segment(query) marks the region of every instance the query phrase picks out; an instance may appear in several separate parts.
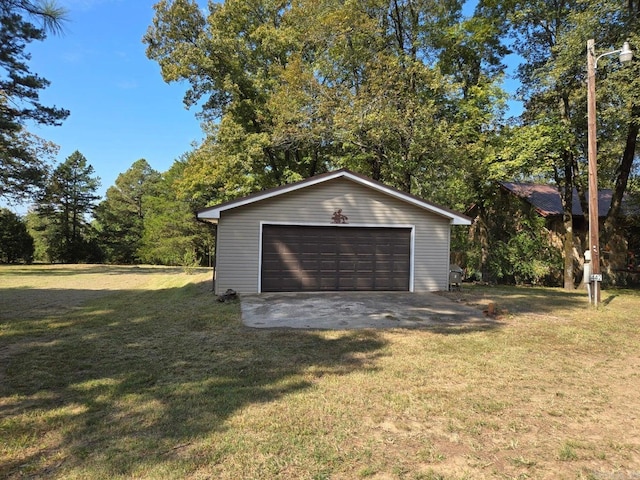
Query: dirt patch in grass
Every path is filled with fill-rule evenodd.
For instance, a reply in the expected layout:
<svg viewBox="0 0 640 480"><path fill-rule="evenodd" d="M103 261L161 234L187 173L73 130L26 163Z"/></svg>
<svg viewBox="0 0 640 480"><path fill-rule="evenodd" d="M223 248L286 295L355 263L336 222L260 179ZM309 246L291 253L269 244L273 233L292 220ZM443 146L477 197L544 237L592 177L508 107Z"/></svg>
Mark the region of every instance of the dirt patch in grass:
<svg viewBox="0 0 640 480"><path fill-rule="evenodd" d="M640 295L626 291L605 291L603 307L591 310L580 294L546 289L469 288L449 294L455 300L480 306L492 301L499 307L500 328L483 331L456 332L411 330L307 331L248 329L240 324L238 303L218 303L210 290L210 271L187 275L178 269L140 269L120 267L63 267L0 268L0 478L119 478L490 479L640 479L640 353L640 320L629 313L640 310Z"/></svg>

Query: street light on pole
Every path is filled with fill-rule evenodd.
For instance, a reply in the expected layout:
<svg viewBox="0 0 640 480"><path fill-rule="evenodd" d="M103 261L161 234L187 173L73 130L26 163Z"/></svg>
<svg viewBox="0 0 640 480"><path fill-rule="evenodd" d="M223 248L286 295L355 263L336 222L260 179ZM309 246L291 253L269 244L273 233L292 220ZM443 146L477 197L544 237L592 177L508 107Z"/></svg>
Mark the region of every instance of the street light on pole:
<svg viewBox="0 0 640 480"><path fill-rule="evenodd" d="M591 286L590 293L590 301L596 307L600 301L600 291L599 284L602 280L600 265L599 232L599 218L597 172L597 142L596 109L596 92L595 79L598 60L603 57L619 53L619 59L622 64L628 63L634 58L628 42L624 42L622 49L610 51L597 56L595 50L595 41L591 38L587 43L587 105L588 127L588 156L589 190L589 250L591 258L591 274L589 280Z"/></svg>

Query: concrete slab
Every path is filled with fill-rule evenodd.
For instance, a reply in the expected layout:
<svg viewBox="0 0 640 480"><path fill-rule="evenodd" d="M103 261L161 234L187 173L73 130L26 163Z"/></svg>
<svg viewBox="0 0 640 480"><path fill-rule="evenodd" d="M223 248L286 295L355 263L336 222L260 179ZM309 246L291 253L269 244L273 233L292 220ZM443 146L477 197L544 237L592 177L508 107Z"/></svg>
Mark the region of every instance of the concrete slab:
<svg viewBox="0 0 640 480"><path fill-rule="evenodd" d="M321 293L266 293L241 296L242 319L246 326L257 328L331 329L336 330L374 328L423 328L474 326L485 329L496 322L485 317L481 311L452 301L442 296L430 293L386 292L323 292Z"/></svg>

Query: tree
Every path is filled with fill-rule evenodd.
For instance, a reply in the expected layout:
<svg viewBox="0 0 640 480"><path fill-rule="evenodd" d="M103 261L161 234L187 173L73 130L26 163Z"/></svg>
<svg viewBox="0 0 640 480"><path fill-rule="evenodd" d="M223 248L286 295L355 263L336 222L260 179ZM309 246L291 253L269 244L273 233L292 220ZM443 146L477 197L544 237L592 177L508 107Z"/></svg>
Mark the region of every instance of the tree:
<svg viewBox="0 0 640 480"><path fill-rule="evenodd" d="M29 263L33 260L34 250L34 240L28 232L25 223L16 214L5 208L0 208L0 263L15 263L19 261Z"/></svg>
<svg viewBox="0 0 640 480"><path fill-rule="evenodd" d="M25 50L27 44L35 40L40 41L45 39L46 31L58 31L64 18L65 11L50 1L24 0L3 0L0 4L0 197L10 200L20 200L34 195L44 184L48 167L41 153L51 153L52 145L37 138L27 132L24 125L28 122L44 125L59 125L70 113L66 110L40 104L38 92L50 85L47 80L31 72L28 65L30 56ZM30 20L41 21L42 27L35 26Z"/></svg>
<svg viewBox="0 0 640 480"><path fill-rule="evenodd" d="M49 255L52 260L67 263L73 263L90 260L92 255L88 241L90 226L88 219L95 207L95 203L100 197L95 193L100 184L99 178L93 176L94 170L92 166L87 164L87 159L78 151L74 151L65 161L56 168L47 182L43 196L38 202L37 208L39 215L46 217L51 222L48 226L48 241Z"/></svg>
<svg viewBox="0 0 640 480"><path fill-rule="evenodd" d="M524 58L518 69L518 78L522 85L520 92L525 108L518 132L520 148L502 152L501 159L512 162L515 157L523 158L525 152L531 153L528 172L532 164L538 167L539 178L555 183L560 188L565 214L564 258L565 288L574 288L574 264L580 260L573 253L581 250L579 241L574 241L571 212L574 187L578 192L586 213L587 160L585 68L586 64L586 39L594 38L602 51L615 47L619 48L627 38L636 46L640 8L636 1L628 2L624 8L616 1L585 1L565 0L551 3L540 0L512 0L506 1L484 0L479 3L478 10L487 16L501 19L503 27L511 38L511 47ZM614 195L605 225L603 243L618 220L619 208L635 155L640 112L638 105L638 62L631 68L621 68L614 62L601 61L598 74L599 112L599 179L601 189L615 186ZM532 146L544 147L535 152Z"/></svg>
<svg viewBox="0 0 640 480"><path fill-rule="evenodd" d="M260 0L211 3L209 15L205 16L194 0L164 0L155 5L156 15L144 38L148 57L159 62L165 82L185 80L192 86L184 98L187 105L201 104L203 118L209 122L207 139L190 160L186 171L191 180L196 172L208 174L201 186L211 185L223 195L240 195L302 178L342 165L412 193L424 194L453 206L465 203L469 194L460 178L478 158L482 158L495 116L499 114L500 94L496 83L503 68L498 59L505 53L499 43L497 26L479 17L461 24L462 1L454 0L373 0L365 2ZM203 199L206 193L194 193Z"/></svg>
<svg viewBox="0 0 640 480"><path fill-rule="evenodd" d="M285 182L324 171L319 152L312 149L318 145L299 144L276 138L280 134L275 127L277 112L271 111L269 107L273 92L282 83L281 79L292 54L302 49L301 33L288 23L292 5L288 1L264 0L249 2L234 0L218 4L211 2L209 15L205 17L194 0L162 0L155 5L156 15L144 38L147 48L147 56L160 64L163 77L167 82L186 80L191 86L184 99L187 107L202 103L202 119L219 124L209 130L218 145L218 154L242 166L246 176L252 179L252 190L278 185Z"/></svg>
<svg viewBox="0 0 640 480"><path fill-rule="evenodd" d="M595 15L588 15L585 20L586 30L594 35L598 48L620 49L624 41L628 40L636 54L636 60L630 65L621 66L614 60L610 62L601 61L598 66L598 115L600 121L598 127L599 150L598 161L605 164L603 183L613 189L612 199L604 224L601 243L606 244L619 229L620 216L623 198L627 192L632 171L638 156L638 137L640 130L640 62L636 61L640 46L640 1L629 1L623 8L618 2L608 1L594 3L591 7L595 9ZM578 43L575 37L569 37L573 44ZM603 24L599 19L605 17L608 21ZM580 16L577 21L583 21Z"/></svg>
<svg viewBox="0 0 640 480"><path fill-rule="evenodd" d="M155 264L193 266L195 264L206 264L205 259L210 256L213 246L213 235L210 227L196 220L194 203L182 197L176 187L177 181L183 174L186 164L185 160L177 160L168 171L162 175L154 194L144 196L142 204L145 213L143 221L144 229L140 247L137 254L142 261Z"/></svg>
<svg viewBox="0 0 640 480"><path fill-rule="evenodd" d="M525 105L522 128L512 130L504 148L498 155L499 168L506 166L506 170L513 170L513 166L522 168L515 175L530 174L535 170L545 178L554 182L560 187L564 210L569 213L564 216L565 288L574 287L573 262L572 194L574 183L574 171L578 156L572 122L574 94L578 75L575 64L571 71L550 73L558 43L569 27L568 14L573 8L580 8L574 0L559 1L553 4L539 0L514 0L502 3L489 0L479 2L477 10L488 16L501 19L506 32L514 39L512 48L525 59L518 69L518 77L522 85L521 92ZM540 133L549 135L541 141Z"/></svg>
<svg viewBox="0 0 640 480"><path fill-rule="evenodd" d="M24 221L28 232L34 240L34 253L33 258L35 262L51 263L55 260L50 257L49 238L57 230L54 228L53 223L49 218L39 215L35 208L25 214Z"/></svg>
<svg viewBox="0 0 640 480"><path fill-rule="evenodd" d="M144 230L145 204L145 197L154 195L157 184L160 179L160 174L151 167L145 159L139 159L128 170L117 177L115 184L107 190L105 199L96 207L95 216L99 232L98 236L100 244L108 262L117 263L136 263L140 261L138 255Z"/></svg>

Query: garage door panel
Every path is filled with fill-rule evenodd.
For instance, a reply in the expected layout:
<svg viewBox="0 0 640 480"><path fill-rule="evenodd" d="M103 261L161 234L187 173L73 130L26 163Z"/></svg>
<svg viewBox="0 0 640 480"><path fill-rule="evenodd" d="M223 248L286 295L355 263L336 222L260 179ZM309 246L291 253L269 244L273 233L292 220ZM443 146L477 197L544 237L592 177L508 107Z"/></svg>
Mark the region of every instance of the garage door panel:
<svg viewBox="0 0 640 480"><path fill-rule="evenodd" d="M331 273L335 275L335 273L337 270L338 266L338 262L336 261L324 261L324 260L319 263L319 271L322 273Z"/></svg>
<svg viewBox="0 0 640 480"><path fill-rule="evenodd" d="M367 273L369 274L374 272L374 261L361 260L358 262L358 266L357 268L359 273Z"/></svg>
<svg viewBox="0 0 640 480"><path fill-rule="evenodd" d="M261 291L366 290L409 290L410 246L411 230L407 228L351 227L316 227L265 225L263 231L261 278Z"/></svg>
<svg viewBox="0 0 640 480"><path fill-rule="evenodd" d="M376 271L379 272L393 272L394 268L394 262L389 260L379 259L376 262Z"/></svg>
<svg viewBox="0 0 640 480"><path fill-rule="evenodd" d="M335 243L321 243L318 247L318 253L321 255L327 255L334 256L336 252L336 247Z"/></svg>
<svg viewBox="0 0 640 480"><path fill-rule="evenodd" d="M319 286L320 290L331 290L331 291L335 290L335 285L336 281L335 276L329 277L321 277L320 279Z"/></svg>
<svg viewBox="0 0 640 480"><path fill-rule="evenodd" d="M373 290L374 288L374 279L369 277L358 277L356 284L357 290Z"/></svg>

